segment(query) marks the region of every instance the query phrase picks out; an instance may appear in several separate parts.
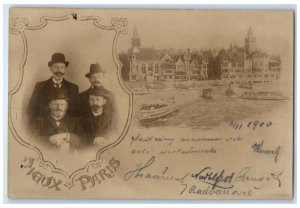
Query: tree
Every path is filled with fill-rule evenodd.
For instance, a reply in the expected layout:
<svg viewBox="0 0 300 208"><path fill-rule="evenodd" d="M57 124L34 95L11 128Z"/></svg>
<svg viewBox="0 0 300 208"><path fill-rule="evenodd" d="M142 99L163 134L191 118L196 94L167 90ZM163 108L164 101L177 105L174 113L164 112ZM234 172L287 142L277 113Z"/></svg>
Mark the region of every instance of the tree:
<svg viewBox="0 0 300 208"><path fill-rule="evenodd" d="M130 64L128 54L126 52L122 52L120 53L119 54L119 60L121 61L122 65L121 71L121 75L124 81L128 81L129 79Z"/></svg>

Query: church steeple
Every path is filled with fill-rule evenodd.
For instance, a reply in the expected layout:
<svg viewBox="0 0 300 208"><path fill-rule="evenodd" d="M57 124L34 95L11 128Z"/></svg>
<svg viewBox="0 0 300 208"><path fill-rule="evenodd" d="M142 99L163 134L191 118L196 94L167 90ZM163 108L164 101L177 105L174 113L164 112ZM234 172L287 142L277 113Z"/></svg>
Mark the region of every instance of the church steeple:
<svg viewBox="0 0 300 208"><path fill-rule="evenodd" d="M139 48L141 45L141 40L138 34L137 28L138 27L134 26L133 35L131 39L131 44L133 48L135 47Z"/></svg>

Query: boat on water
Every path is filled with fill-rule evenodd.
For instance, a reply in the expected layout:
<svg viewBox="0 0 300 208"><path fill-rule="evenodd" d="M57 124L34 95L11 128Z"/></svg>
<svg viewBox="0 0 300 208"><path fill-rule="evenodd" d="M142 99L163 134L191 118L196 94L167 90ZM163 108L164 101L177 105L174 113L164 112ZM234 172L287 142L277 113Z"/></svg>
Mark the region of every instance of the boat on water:
<svg viewBox="0 0 300 208"><path fill-rule="evenodd" d="M211 85L214 86L224 86L225 84L223 80L214 80Z"/></svg>
<svg viewBox="0 0 300 208"><path fill-rule="evenodd" d="M146 88L147 90L152 89L164 89L166 87L165 84L158 82L147 82L146 84Z"/></svg>
<svg viewBox="0 0 300 208"><path fill-rule="evenodd" d="M134 95L141 95L150 94L151 93L149 89L145 88L134 88L133 91Z"/></svg>
<svg viewBox="0 0 300 208"><path fill-rule="evenodd" d="M179 110L179 107L176 105L174 97L171 97L166 100L162 99L161 102L150 104L143 104L141 107L139 114L139 118L138 120L142 123L150 123L156 121L169 115L174 112Z"/></svg>
<svg viewBox="0 0 300 208"><path fill-rule="evenodd" d="M174 87L174 88L181 89L188 89L192 86L188 83L180 82L175 82L173 83Z"/></svg>
<svg viewBox="0 0 300 208"><path fill-rule="evenodd" d="M232 96L236 94L232 89L231 86L230 82L229 85L228 89L226 89L225 94L228 96Z"/></svg>
<svg viewBox="0 0 300 208"><path fill-rule="evenodd" d="M210 88L207 88L203 89L202 93L202 97L205 98L212 99L214 96L213 91L214 90Z"/></svg>
<svg viewBox="0 0 300 208"><path fill-rule="evenodd" d="M259 100L283 100L288 99L282 93L276 92L268 92L266 91L254 92L250 91L252 92L244 92L241 96L242 99Z"/></svg>
<svg viewBox="0 0 300 208"><path fill-rule="evenodd" d="M252 89L253 88L251 82L249 83L244 82L240 84L239 87L241 88L248 89Z"/></svg>

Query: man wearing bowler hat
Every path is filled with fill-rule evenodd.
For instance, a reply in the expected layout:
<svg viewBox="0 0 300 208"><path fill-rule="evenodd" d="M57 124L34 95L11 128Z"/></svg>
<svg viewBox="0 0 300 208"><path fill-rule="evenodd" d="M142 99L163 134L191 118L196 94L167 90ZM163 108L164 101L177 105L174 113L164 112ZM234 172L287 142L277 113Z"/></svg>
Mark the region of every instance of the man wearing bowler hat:
<svg viewBox="0 0 300 208"><path fill-rule="evenodd" d="M48 63L48 66L52 74L51 78L45 81L39 82L36 84L32 95L29 102L28 109L28 113L30 122L32 122L41 116L47 115L49 112L49 106L47 100L51 92L57 89L63 89L67 92L69 99L69 105L67 114L75 117L78 113L78 109L80 106L79 94L79 90L78 86L64 79L65 72L69 64L69 62L65 60L64 54L60 53L54 53L51 59Z"/></svg>
<svg viewBox="0 0 300 208"><path fill-rule="evenodd" d="M113 93L106 89L103 85L103 83L105 72L98 62L97 64L91 64L90 67L90 71L85 76L89 79L91 86L90 88L85 91L80 93L81 110L82 114L83 115L87 113L91 112L91 107L89 102L89 98L91 90L95 87L97 87L97 90L103 94L107 95L108 96L106 102L105 106L104 104L104 109L106 112L110 112L112 125L114 126L116 122L116 112L115 101Z"/></svg>
<svg viewBox="0 0 300 208"><path fill-rule="evenodd" d="M95 86L89 90L89 94L88 101L90 108L90 110L82 115L80 119L80 123L82 128L79 134L84 135L83 142L87 145L102 145L108 139L112 129L112 119L111 112L106 109L105 107L110 99L110 95L103 91L103 89L99 86Z"/></svg>
<svg viewBox="0 0 300 208"><path fill-rule="evenodd" d="M69 98L66 90L61 88L54 89L49 95L48 102L50 112L37 118L34 124L34 134L38 136L38 142L44 144L48 147L59 147L59 149L67 151L71 148L77 149L80 145L80 137L74 133L78 128L79 124L74 118L70 117L66 114L68 108L68 104Z"/></svg>

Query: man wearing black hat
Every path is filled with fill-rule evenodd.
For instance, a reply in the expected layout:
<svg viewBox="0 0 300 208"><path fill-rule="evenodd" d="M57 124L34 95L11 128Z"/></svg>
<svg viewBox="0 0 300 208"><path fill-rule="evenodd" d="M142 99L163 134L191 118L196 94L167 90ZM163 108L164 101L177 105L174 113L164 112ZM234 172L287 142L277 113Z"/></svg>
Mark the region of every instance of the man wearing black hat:
<svg viewBox="0 0 300 208"><path fill-rule="evenodd" d="M110 97L106 99L106 103L104 106L104 108L106 112L110 112L112 125L115 125L116 121L116 111L114 95L110 91L103 87L103 83L105 71L102 68L99 63L95 63L97 64L91 64L90 67L90 72L85 75L89 80L91 84L91 87L85 91L80 93L81 110L82 114L83 115L87 113L91 112L91 107L89 101L89 97L91 90L95 87L97 87L98 91Z"/></svg>
<svg viewBox="0 0 300 208"><path fill-rule="evenodd" d="M28 108L28 112L30 123L31 123L36 119L41 116L47 115L49 111L49 107L47 99L52 91L59 88L66 90L68 95L69 99L68 115L74 116L78 115L78 109L80 106L79 94L79 90L78 86L72 83L67 81L64 79L65 71L69 64L69 62L65 60L64 54L60 53L56 53L52 55L52 59L48 63L50 70L53 74L51 78L45 81L40 82L36 84L32 95L29 102Z"/></svg>
<svg viewBox="0 0 300 208"><path fill-rule="evenodd" d="M68 150L71 148L78 148L80 145L80 138L75 133L78 127L79 123L72 118L66 115L68 107L68 102L69 98L66 90L61 88L57 88L52 91L48 98L48 104L50 109L49 113L39 117L34 123L34 134L38 136L40 143L44 144L48 147L58 146L61 149Z"/></svg>
<svg viewBox="0 0 300 208"><path fill-rule="evenodd" d="M81 116L80 121L83 132L85 145L89 145L94 144L99 145L103 144L107 140L112 129L112 118L111 113L105 107L110 99L110 95L106 94L101 87L96 86L89 90L89 96L88 100L90 108L89 112L86 112Z"/></svg>

